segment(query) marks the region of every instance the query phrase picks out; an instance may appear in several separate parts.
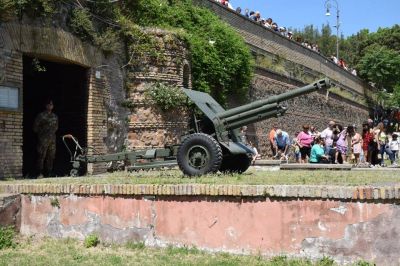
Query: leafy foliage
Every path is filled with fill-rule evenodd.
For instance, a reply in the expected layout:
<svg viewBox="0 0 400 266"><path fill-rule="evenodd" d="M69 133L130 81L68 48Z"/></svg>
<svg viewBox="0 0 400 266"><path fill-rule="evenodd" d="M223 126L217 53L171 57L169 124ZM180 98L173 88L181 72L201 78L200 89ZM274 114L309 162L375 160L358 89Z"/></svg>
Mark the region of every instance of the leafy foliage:
<svg viewBox="0 0 400 266"><path fill-rule="evenodd" d="M392 93L393 94L389 95L391 97L388 97L388 103L390 106L399 107L400 107L400 84L397 84L394 88Z"/></svg>
<svg viewBox="0 0 400 266"><path fill-rule="evenodd" d="M156 83L154 84L150 84L145 94L148 99L154 101L161 109L165 111L181 107L186 103L187 98L181 90L180 88L173 86L168 85L164 83Z"/></svg>
<svg viewBox="0 0 400 266"><path fill-rule="evenodd" d="M92 22L88 9L80 8L76 8L71 11L71 14L69 24L74 34L78 36L80 38L85 41L94 41L96 33L95 28Z"/></svg>
<svg viewBox="0 0 400 266"><path fill-rule="evenodd" d="M118 49L117 43L120 37L126 41L130 65L135 65L135 59L154 61L158 63L163 62L163 50L160 44L145 31L142 27L153 27L165 29L172 31L183 41L187 43L191 56L192 85L196 89L210 93L223 104L226 100L227 95L237 95L241 99L245 98L250 81L253 69L253 63L249 48L245 44L243 39L230 27L210 11L193 4L191 0L151 0L121 1L117 4L107 0L98 0L94 1L67 1L70 12L68 20L68 24L72 31L83 40L99 46L106 52L111 53ZM63 2L52 0L4 0L0 5L0 11L12 9L16 13L37 16L51 16Z"/></svg>
<svg viewBox="0 0 400 266"><path fill-rule="evenodd" d="M1 227L0 225L0 250L3 249L13 247L17 246L14 240L15 236L15 232L12 227Z"/></svg>
<svg viewBox="0 0 400 266"><path fill-rule="evenodd" d="M361 59L358 65L360 75L366 79L375 83L378 88L386 88L391 91L393 87L400 83L400 53L393 50L387 48L378 44L374 44L367 48L365 54Z"/></svg>
<svg viewBox="0 0 400 266"><path fill-rule="evenodd" d="M383 94L378 97L385 102L385 105L400 106L400 46L400 25L395 25L390 28L381 28L372 33L365 29L360 30L357 34L350 36L345 39L341 36L339 48L340 48L339 55L352 67L356 67L360 76L367 81L374 83L378 89L383 90ZM331 32L329 25L322 25L322 34L314 27L312 25L304 27L304 29L295 33L302 38L318 44L323 55L328 56L334 53L336 38ZM386 92L391 94L382 95Z"/></svg>
<svg viewBox="0 0 400 266"><path fill-rule="evenodd" d="M242 38L232 29L226 24L222 22L209 10L193 5L190 0L175 1L155 0L141 0L125 3L125 8L120 9L125 15L143 26L152 26L161 27L169 29L185 29L182 35L188 43L192 58L192 63L193 87L198 90L204 91L210 93L219 101L224 103L228 94L232 94L244 96L250 83L253 63L249 49L245 44Z"/></svg>

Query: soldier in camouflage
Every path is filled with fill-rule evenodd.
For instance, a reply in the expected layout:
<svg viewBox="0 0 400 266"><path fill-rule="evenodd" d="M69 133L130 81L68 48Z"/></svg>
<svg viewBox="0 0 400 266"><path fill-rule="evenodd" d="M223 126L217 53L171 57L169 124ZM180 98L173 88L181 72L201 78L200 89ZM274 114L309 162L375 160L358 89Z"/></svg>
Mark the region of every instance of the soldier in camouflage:
<svg viewBox="0 0 400 266"><path fill-rule="evenodd" d="M46 110L38 114L35 119L33 127L33 131L37 134L38 140L37 151L38 155L37 162L37 170L40 177L44 175L48 176L52 174L53 164L55 156L56 150L56 136L55 134L58 128L58 117L53 112L54 106L52 100L45 101Z"/></svg>

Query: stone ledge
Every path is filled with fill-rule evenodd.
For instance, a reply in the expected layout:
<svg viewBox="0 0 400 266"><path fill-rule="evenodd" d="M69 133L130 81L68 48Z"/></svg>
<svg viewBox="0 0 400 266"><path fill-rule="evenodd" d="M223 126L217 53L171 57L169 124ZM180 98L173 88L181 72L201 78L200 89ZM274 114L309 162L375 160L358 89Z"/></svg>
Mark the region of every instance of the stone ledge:
<svg viewBox="0 0 400 266"><path fill-rule="evenodd" d="M352 200L391 200L400 199L400 186L388 186L382 187L362 186L358 187L330 186L282 185L221 185L199 184L156 185L150 184L143 185L131 184L95 184L97 185L64 184L0 184L0 193L19 194L63 194L90 195L109 195L113 196L122 195L129 195L134 196L138 195L179 196L223 196L246 197L265 197L288 198L312 198Z"/></svg>

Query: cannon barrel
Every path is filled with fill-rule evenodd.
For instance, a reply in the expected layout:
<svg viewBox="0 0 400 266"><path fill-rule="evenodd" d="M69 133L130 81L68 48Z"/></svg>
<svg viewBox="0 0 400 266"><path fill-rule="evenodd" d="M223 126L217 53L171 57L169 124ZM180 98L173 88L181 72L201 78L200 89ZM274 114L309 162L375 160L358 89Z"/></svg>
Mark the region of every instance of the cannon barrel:
<svg viewBox="0 0 400 266"><path fill-rule="evenodd" d="M257 116L248 117L243 119L232 122L226 125L226 129L230 130L239 128L246 125L263 120L268 118L277 117L283 115L284 112L286 112L286 108L278 106L277 108L273 109L267 111L257 115Z"/></svg>
<svg viewBox="0 0 400 266"><path fill-rule="evenodd" d="M236 115L230 116L221 120L225 125L228 124L236 122L234 121L239 121L247 118L257 116L262 113L270 111L275 110L279 107L278 103L271 103L273 104L268 104L261 106L261 107L250 110Z"/></svg>
<svg viewBox="0 0 400 266"><path fill-rule="evenodd" d="M260 100L241 106L227 110L216 115L219 119L225 122L239 119L243 113L249 113L256 116L261 112L258 108L265 106L263 105L268 105L281 102L287 100L322 89L327 89L331 86L330 79L326 78L315 82L309 85L291 90L281 94L272 96L268 98Z"/></svg>

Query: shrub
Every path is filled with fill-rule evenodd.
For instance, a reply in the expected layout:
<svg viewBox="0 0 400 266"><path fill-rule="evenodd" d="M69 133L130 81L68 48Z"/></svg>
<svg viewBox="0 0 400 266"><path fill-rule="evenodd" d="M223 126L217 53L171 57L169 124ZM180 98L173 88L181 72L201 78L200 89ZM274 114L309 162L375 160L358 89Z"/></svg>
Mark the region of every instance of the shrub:
<svg viewBox="0 0 400 266"><path fill-rule="evenodd" d="M95 234L90 234L85 238L84 243L84 245L86 248L95 247L100 243L99 237Z"/></svg>
<svg viewBox="0 0 400 266"><path fill-rule="evenodd" d="M154 101L163 111L175 109L181 107L183 107L186 103L187 98L180 88L163 83L156 83L154 84L150 84L147 89L145 93L145 97L146 97L150 100Z"/></svg>
<svg viewBox="0 0 400 266"><path fill-rule="evenodd" d="M14 241L15 236L15 232L12 227L0 227L0 250L3 249L13 247L16 245Z"/></svg>

